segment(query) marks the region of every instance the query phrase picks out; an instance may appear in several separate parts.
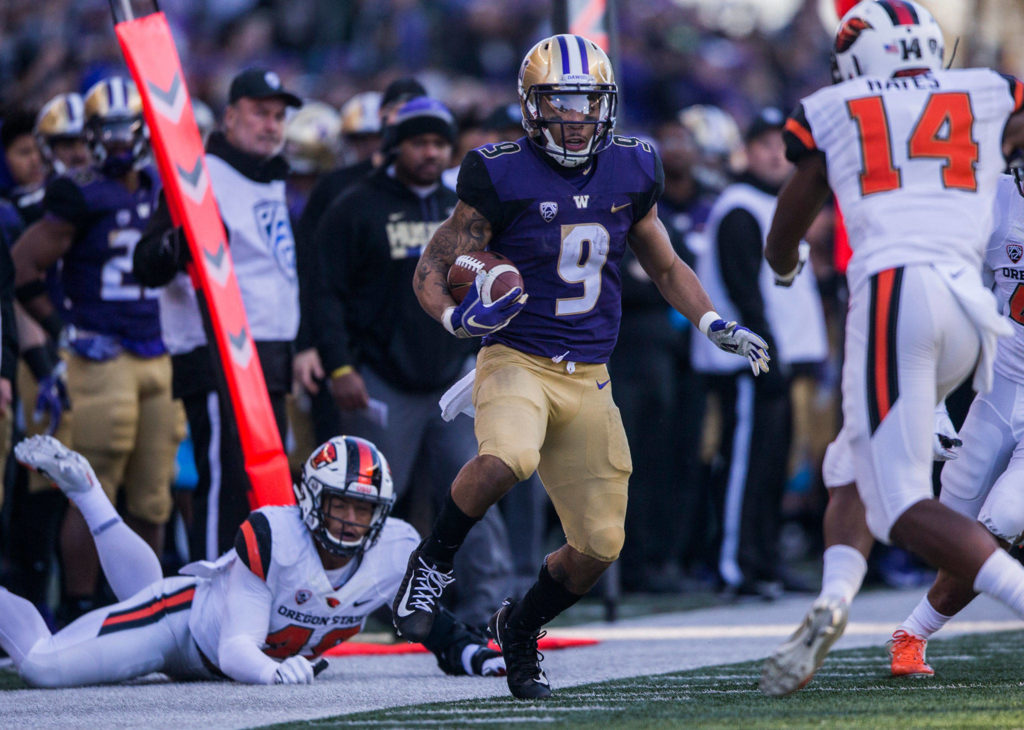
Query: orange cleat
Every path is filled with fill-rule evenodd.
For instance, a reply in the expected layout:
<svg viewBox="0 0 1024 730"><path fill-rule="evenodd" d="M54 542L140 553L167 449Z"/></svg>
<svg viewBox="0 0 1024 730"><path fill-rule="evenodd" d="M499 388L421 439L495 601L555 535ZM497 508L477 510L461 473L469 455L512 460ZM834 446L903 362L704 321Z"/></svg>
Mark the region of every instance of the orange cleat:
<svg viewBox="0 0 1024 730"><path fill-rule="evenodd" d="M927 640L899 628L887 643L891 660L891 672L893 676L934 676L934 669L925 661L925 653Z"/></svg>

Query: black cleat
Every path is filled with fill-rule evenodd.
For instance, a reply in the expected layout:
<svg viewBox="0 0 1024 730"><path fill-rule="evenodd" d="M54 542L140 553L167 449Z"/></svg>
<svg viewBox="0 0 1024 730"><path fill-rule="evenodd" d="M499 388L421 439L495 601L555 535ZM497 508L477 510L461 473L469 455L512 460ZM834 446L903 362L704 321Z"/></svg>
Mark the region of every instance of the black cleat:
<svg viewBox="0 0 1024 730"><path fill-rule="evenodd" d="M546 632L537 631L532 634L511 631L507 625L507 620L515 604L510 599L506 599L501 608L490 618L489 631L503 653L507 670L506 679L512 695L518 699L537 700L549 698L552 694L547 678L540 666L543 655L538 651L537 642Z"/></svg>
<svg viewBox="0 0 1024 730"><path fill-rule="evenodd" d="M393 613L393 623L398 634L409 641L422 643L430 634L444 589L454 581L453 568L451 564L433 560L422 553L424 541L411 553L406 571L392 607Z"/></svg>

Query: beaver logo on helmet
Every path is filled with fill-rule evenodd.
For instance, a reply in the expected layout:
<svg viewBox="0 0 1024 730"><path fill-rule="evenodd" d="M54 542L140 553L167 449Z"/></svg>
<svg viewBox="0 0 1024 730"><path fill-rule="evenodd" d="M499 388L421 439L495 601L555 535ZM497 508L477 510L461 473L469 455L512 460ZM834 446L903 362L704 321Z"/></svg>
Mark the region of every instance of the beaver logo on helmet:
<svg viewBox="0 0 1024 730"><path fill-rule="evenodd" d="M847 20L841 27L837 33L835 44L835 51L840 53L849 49L864 30L872 28L871 24L861 18L854 17Z"/></svg>
<svg viewBox="0 0 1024 730"><path fill-rule="evenodd" d="M337 451L333 442L328 442L313 456L310 462L315 469L319 469L337 461Z"/></svg>

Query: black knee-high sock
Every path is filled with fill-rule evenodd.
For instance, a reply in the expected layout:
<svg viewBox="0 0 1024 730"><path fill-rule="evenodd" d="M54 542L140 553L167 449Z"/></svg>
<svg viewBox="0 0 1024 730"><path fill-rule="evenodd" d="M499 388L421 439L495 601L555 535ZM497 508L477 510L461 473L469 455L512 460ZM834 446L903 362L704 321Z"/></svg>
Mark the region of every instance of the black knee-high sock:
<svg viewBox="0 0 1024 730"><path fill-rule="evenodd" d="M527 634L532 634L557 616L580 600L583 596L570 591L554 579L545 563L541 569L537 581L527 592L523 598L512 610L507 622L510 630Z"/></svg>
<svg viewBox="0 0 1024 730"><path fill-rule="evenodd" d="M435 560L444 562L451 563L469 531L479 520L464 513L454 502L450 491L435 521L430 536L426 539L423 549L424 553Z"/></svg>

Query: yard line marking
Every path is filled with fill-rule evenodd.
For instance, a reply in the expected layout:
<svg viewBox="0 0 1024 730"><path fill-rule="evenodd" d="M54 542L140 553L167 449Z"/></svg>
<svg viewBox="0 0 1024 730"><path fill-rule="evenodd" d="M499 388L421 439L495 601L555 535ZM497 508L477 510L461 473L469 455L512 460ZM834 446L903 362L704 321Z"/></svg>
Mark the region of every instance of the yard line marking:
<svg viewBox="0 0 1024 730"><path fill-rule="evenodd" d="M566 638L592 638L604 641L667 640L680 639L719 639L765 637L787 637L794 631L796 623L789 624L682 626L651 627L647 626L622 627L618 626L595 626L555 628L548 631L549 637ZM943 628L943 635L1019 630L1024 629L1024 621L1016 620L992 621L954 621ZM852 622L847 625L844 635L890 634L898 625L895 620L890 622Z"/></svg>

